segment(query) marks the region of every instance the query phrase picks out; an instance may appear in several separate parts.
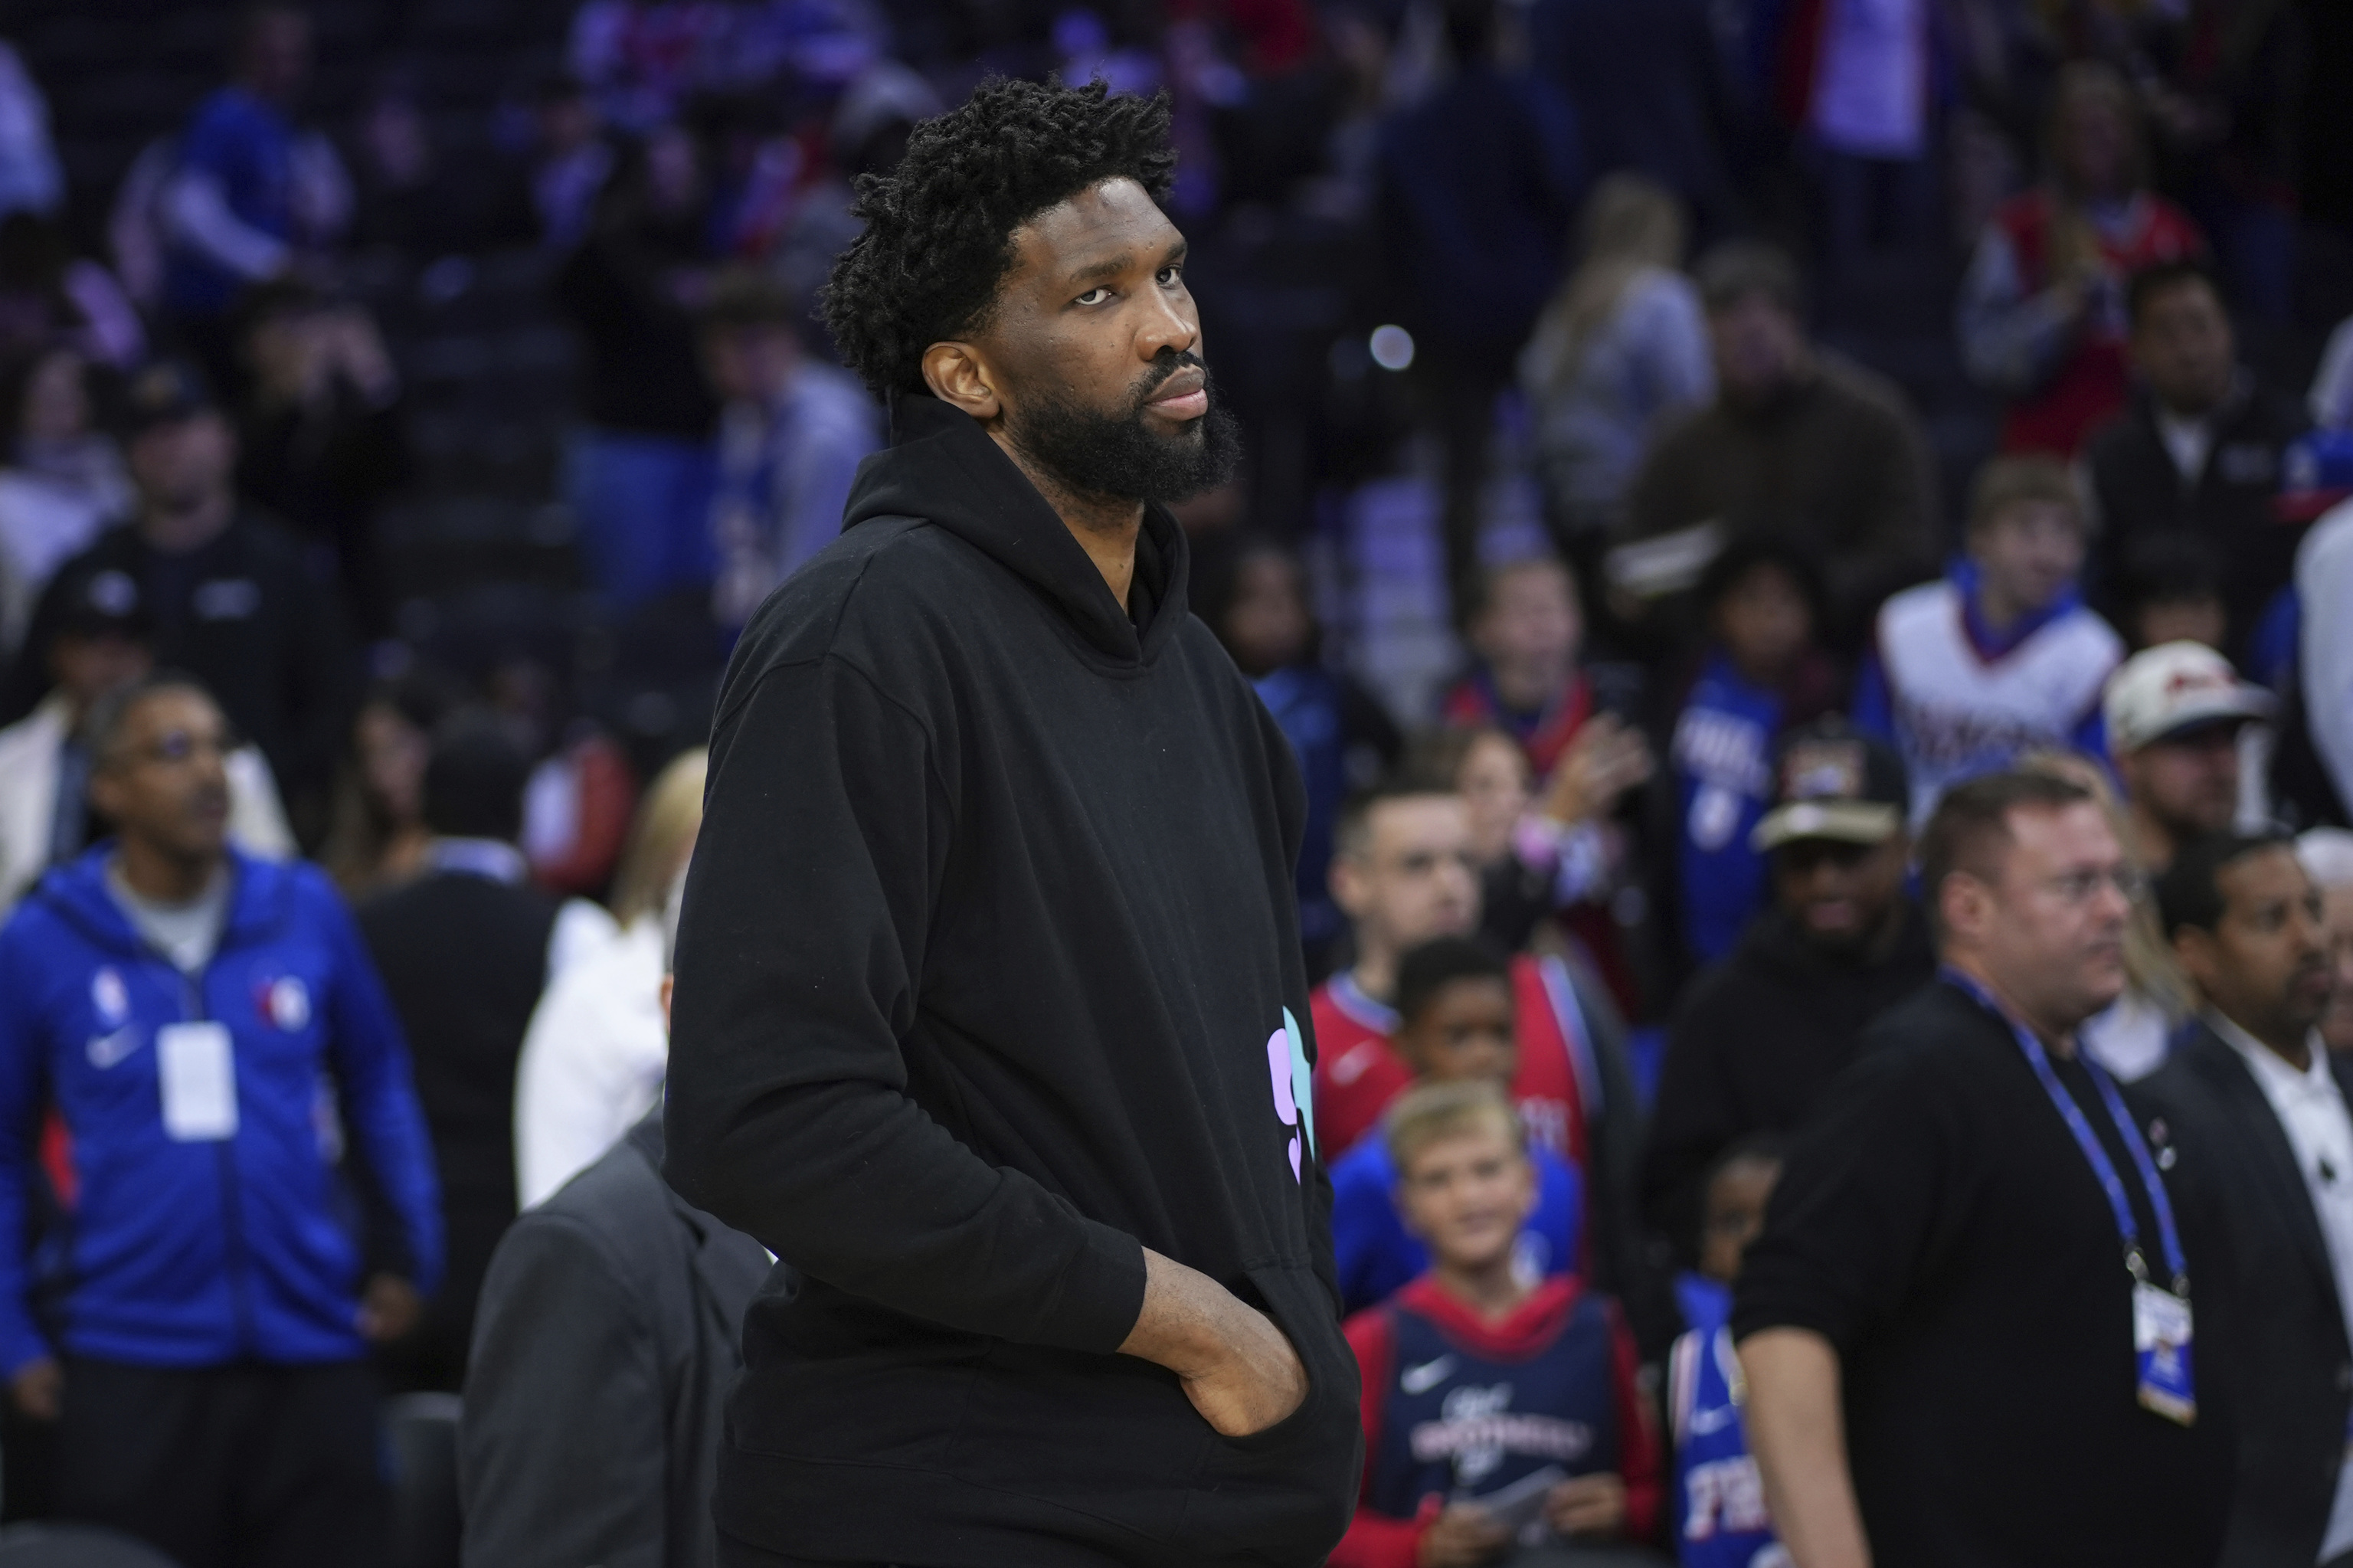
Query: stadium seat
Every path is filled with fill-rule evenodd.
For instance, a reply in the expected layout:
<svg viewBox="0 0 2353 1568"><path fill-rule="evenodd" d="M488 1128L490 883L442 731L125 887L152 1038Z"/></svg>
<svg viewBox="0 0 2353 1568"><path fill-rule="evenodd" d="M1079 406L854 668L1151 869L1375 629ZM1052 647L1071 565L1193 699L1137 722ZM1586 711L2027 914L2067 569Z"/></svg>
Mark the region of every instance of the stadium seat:
<svg viewBox="0 0 2353 1568"><path fill-rule="evenodd" d="M174 1560L141 1542L111 1531L86 1526L28 1523L0 1530L0 1568L177 1568Z"/></svg>

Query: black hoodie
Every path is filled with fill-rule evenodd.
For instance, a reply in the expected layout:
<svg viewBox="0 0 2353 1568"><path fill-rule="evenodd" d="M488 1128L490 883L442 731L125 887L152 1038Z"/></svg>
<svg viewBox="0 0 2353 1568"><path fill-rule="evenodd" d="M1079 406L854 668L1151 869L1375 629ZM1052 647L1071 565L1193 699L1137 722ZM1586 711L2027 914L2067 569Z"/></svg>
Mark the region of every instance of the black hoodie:
<svg viewBox="0 0 2353 1568"><path fill-rule="evenodd" d="M1303 1060L1309 1015L1291 878L1303 819L1303 791L1282 735L1207 629L1186 611L1186 541L1164 511L1146 512L1128 615L1055 513L974 420L932 397L902 398L893 446L862 467L841 538L773 594L748 627L725 681L714 730L707 812L685 895L668 1096L669 1178L690 1201L763 1241L788 1266L752 1306L714 1510L726 1532L784 1556L965 1565L1317 1563L1345 1531L1361 1457L1356 1364L1338 1330L1324 1173L1314 1154ZM1272 1315L1301 1354L1312 1390L1295 1415L1245 1440L1216 1436L1166 1370L1115 1352L1139 1314L1145 1245L1197 1267Z"/></svg>

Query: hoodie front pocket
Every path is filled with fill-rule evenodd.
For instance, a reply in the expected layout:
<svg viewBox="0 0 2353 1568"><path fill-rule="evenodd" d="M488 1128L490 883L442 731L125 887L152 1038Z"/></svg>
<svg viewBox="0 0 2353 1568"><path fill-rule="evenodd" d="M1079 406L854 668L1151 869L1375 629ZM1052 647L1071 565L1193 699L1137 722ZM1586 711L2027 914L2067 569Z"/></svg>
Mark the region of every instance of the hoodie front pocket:
<svg viewBox="0 0 2353 1568"><path fill-rule="evenodd" d="M1264 1562L1281 1568L1313 1568L1336 1545L1353 1513L1363 1455L1357 1368L1322 1282L1307 1268L1251 1269L1248 1277L1302 1361L1309 1389L1300 1408L1266 1430L1234 1439L1215 1436L1185 1516L1184 1540L1198 1552Z"/></svg>

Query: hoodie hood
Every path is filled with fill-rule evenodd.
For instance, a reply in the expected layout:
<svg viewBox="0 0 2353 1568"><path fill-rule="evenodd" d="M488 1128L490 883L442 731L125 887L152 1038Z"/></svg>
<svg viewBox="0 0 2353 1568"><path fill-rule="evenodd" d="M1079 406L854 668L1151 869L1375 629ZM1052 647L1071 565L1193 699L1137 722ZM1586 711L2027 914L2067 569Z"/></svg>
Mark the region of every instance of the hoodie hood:
<svg viewBox="0 0 2353 1568"><path fill-rule="evenodd" d="M846 509L844 530L876 517L911 517L930 520L983 552L1038 592L1089 646L1114 662L1151 663L1187 617L1188 552L1183 532L1164 506L1147 503L1138 543L1130 610L1124 610L1091 558L1027 476L971 417L929 395L901 395L892 408L892 446L862 461Z"/></svg>
<svg viewBox="0 0 2353 1568"><path fill-rule="evenodd" d="M150 949L109 887L104 870L116 851L111 837L47 874L33 895L94 942L126 957L149 957ZM231 886L220 942L223 950L269 931L284 918L290 890L285 867L256 859L232 847L227 854Z"/></svg>

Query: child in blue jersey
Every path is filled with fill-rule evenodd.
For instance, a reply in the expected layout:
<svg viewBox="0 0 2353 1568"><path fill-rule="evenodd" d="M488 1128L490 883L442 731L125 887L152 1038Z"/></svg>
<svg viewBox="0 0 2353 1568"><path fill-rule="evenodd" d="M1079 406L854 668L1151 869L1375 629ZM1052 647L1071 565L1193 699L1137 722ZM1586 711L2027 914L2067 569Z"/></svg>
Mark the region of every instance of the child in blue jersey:
<svg viewBox="0 0 2353 1568"><path fill-rule="evenodd" d="M1469 938L1440 938L1406 951L1398 962L1396 996L1398 1022L1391 1044L1422 1083L1484 1082L1507 1088L1518 1068L1514 994L1506 960ZM1332 1225L1344 1312L1352 1313L1380 1302L1428 1269L1429 1254L1403 1223L1398 1205L1398 1177L1386 1139L1368 1136L1330 1167L1334 1193ZM1585 1184L1576 1164L1542 1147L1531 1150L1538 1200L1516 1242L1515 1261L1529 1280L1580 1270Z"/></svg>
<svg viewBox="0 0 2353 1568"><path fill-rule="evenodd" d="M1789 1559L1772 1533L1757 1465L1748 1449L1740 1412L1738 1370L1728 1326L1732 1289L1746 1248L1762 1230L1767 1200L1782 1167L1778 1139L1762 1135L1735 1145L1719 1162L1708 1183L1699 1249L1700 1273L1679 1277L1676 1293L1690 1329L1676 1340L1669 1359L1668 1405L1672 1454L1672 1521L1678 1555L1684 1568L1787 1568Z"/></svg>
<svg viewBox="0 0 2353 1568"><path fill-rule="evenodd" d="M1772 758L1779 735L1834 707L1838 695L1831 662L1815 641L1821 598L1813 566L1803 554L1767 535L1737 539L1711 563L1700 583L1698 599L1710 637L1702 664L1678 714L1669 754L1678 808L1677 865L1684 946L1694 963L1708 963L1730 951L1747 922L1767 903L1766 857L1750 844L1750 833L1773 802Z"/></svg>
<svg viewBox="0 0 2353 1568"><path fill-rule="evenodd" d="M1331 1562L1333 1568L1465 1568L1504 1563L1514 1547L1643 1540L1655 1526L1662 1491L1650 1408L1637 1386L1636 1351L1615 1305L1569 1276L1532 1282L1514 1266L1517 1234L1535 1203L1535 1179L1522 1126L1503 1089L1490 1083L1422 1084L1401 1097L1385 1124L1409 1226L1430 1248L1432 1268L1383 1306L1351 1318L1345 1330L1360 1363L1366 1454L1356 1513Z"/></svg>

